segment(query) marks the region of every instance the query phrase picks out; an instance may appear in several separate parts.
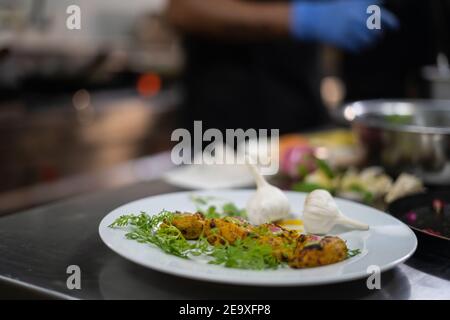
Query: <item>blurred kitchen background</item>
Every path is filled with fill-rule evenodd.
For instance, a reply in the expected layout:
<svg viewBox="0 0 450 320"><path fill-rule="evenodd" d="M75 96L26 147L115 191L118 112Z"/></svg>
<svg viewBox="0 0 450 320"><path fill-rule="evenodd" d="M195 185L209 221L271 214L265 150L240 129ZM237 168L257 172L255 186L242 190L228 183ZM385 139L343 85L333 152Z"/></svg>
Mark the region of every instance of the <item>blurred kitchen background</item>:
<svg viewBox="0 0 450 320"><path fill-rule="evenodd" d="M177 126L184 93L179 80L183 70L183 49L179 38L163 18L167 0L0 0L0 215L65 197L151 178L171 165L165 152L171 149L170 134ZM376 98L450 98L448 66L450 2L437 0L391 0L386 4L402 21L401 31L387 37L376 47L359 55L352 55L324 46L322 50L322 67L321 98L331 112L346 101ZM67 16L66 7L74 4L81 7L82 30L68 30L65 26Z"/></svg>

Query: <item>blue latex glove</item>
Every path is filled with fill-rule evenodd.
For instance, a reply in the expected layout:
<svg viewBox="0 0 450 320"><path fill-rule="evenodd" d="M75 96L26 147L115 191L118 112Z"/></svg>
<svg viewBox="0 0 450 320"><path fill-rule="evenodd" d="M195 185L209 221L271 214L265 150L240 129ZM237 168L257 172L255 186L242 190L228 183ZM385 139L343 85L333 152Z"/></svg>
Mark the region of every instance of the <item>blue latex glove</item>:
<svg viewBox="0 0 450 320"><path fill-rule="evenodd" d="M304 2L300 1L292 3L291 12L290 28L293 36L301 40L316 41L330 44L349 51L357 52L374 44L386 28L393 29L398 28L399 24L398 19L389 11L381 7L381 30L372 30L367 28L366 22L369 16L366 12L368 6L373 4L380 5L380 0L351 0L321 1L317 1Z"/></svg>

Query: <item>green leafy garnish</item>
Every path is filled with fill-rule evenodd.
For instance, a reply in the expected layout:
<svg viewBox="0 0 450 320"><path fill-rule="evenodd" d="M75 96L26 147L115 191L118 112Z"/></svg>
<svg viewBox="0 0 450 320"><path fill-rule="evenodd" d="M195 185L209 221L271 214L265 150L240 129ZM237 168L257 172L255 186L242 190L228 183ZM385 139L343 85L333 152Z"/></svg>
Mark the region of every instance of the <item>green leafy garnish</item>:
<svg viewBox="0 0 450 320"><path fill-rule="evenodd" d="M234 204L230 202L226 203L222 206L222 211L224 215L234 217L241 217L246 218L247 216L245 209L240 209Z"/></svg>
<svg viewBox="0 0 450 320"><path fill-rule="evenodd" d="M211 219L214 218L220 218L221 216L221 214L217 212L217 210L216 206L210 206L205 210L197 210L200 212L207 218Z"/></svg>
<svg viewBox="0 0 450 320"><path fill-rule="evenodd" d="M355 256L361 254L361 250L359 249L351 249L353 250L348 250L347 257L348 258L354 257Z"/></svg>
<svg viewBox="0 0 450 320"><path fill-rule="evenodd" d="M189 196L191 201L199 207L206 206L210 202L217 199L216 197L208 196L197 196L192 194Z"/></svg>
<svg viewBox="0 0 450 320"><path fill-rule="evenodd" d="M231 268L259 270L268 269L275 269L287 263L277 259L273 253L273 248L267 243L261 243L260 236L265 235L271 231L264 225L256 228L245 238L236 240L233 244L229 243L224 239L224 244L215 246L210 244L204 235L200 235L199 240L186 240L181 231L172 224L174 217L177 213L164 210L155 215L149 215L142 211L139 215L123 215L116 219L109 227L114 228L124 228L128 231L125 236L128 239L137 241L141 243L147 243L155 246L167 253L185 259L194 256L204 255L208 258L210 264L222 265ZM347 258L349 258L361 253L359 249L348 250ZM234 214L237 212L234 205L228 204L226 208ZM214 228L210 230L212 234L219 231ZM224 219L234 219L230 217Z"/></svg>
<svg viewBox="0 0 450 320"><path fill-rule="evenodd" d="M211 255L214 259L209 263L222 265L229 268L248 269L258 270L269 269L276 269L281 263L274 256L270 245L259 243L257 239L250 237L248 237L237 241L231 245L225 245L216 247Z"/></svg>
<svg viewBox="0 0 450 320"><path fill-rule="evenodd" d="M140 215L124 215L120 217L109 226L110 228L123 227L130 227L130 231L125 235L127 239L135 240L141 243L150 243L155 245L164 251L179 257L186 258L189 252L194 249L197 249L196 246L186 240L178 229L174 226L171 223L174 213L164 210L156 215L150 216L145 213L141 213ZM160 226L164 223L164 227Z"/></svg>
<svg viewBox="0 0 450 320"><path fill-rule="evenodd" d="M234 203L223 200L215 197L209 196L202 196L190 195L190 199L196 206L197 211L202 213L206 218L219 218L228 216L235 217L239 217L246 218L247 216L245 209L239 209Z"/></svg>
<svg viewBox="0 0 450 320"><path fill-rule="evenodd" d="M249 237L239 240L232 244L226 243L220 246L214 246L210 245L206 237L202 236L197 241L190 241L186 240L179 230L172 224L173 216L176 214L168 211L163 211L156 215L150 216L145 213L138 215L124 215L115 220L109 227L114 228L129 228L130 232L125 235L127 239L134 240L139 242L152 244L158 247L165 252L183 258L189 258L190 255L194 256L205 255L211 258L210 263L232 268L261 270L278 267L281 263L272 255L272 249L269 245L259 243L254 237Z"/></svg>

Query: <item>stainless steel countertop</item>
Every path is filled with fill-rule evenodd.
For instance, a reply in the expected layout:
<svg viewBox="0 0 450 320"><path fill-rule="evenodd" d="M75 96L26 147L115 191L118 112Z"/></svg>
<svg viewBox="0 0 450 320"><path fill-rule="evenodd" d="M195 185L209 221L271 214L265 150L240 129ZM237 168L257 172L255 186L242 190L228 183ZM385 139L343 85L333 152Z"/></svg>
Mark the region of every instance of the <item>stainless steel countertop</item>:
<svg viewBox="0 0 450 320"><path fill-rule="evenodd" d="M120 188L84 195L0 218L0 297L29 297L89 299L238 299L244 298L259 299L306 299L310 298L391 299L450 299L450 259L440 257L431 253L417 253L404 264L382 274L381 281L381 290L368 290L364 280L324 286L296 288L272 288L268 290L262 290L258 287L246 287L208 283L184 279L150 270L134 264L115 254L102 243L98 235L98 225L103 216L116 207L133 200L147 196L181 190L157 179ZM73 264L81 266L81 290L69 290L66 286L67 277L66 268Z"/></svg>

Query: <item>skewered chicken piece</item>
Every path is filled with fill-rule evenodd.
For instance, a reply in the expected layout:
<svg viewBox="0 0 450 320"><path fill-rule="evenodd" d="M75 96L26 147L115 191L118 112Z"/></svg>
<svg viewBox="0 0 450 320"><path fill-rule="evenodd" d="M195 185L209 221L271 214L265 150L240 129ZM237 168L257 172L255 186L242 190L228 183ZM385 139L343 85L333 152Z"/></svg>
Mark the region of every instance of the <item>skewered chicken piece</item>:
<svg viewBox="0 0 450 320"><path fill-rule="evenodd" d="M293 258L294 249L296 248L297 239L300 235L297 231L293 230L287 230L275 224L265 224L255 228L256 233L258 236L258 241L262 244L266 244L271 246L273 251L273 255L280 261L288 261Z"/></svg>
<svg viewBox="0 0 450 320"><path fill-rule="evenodd" d="M249 224L247 222L241 221L236 218L226 217L228 218L221 218L207 219L205 225L204 229L204 233L209 243L213 245L223 245L227 243L232 244L237 240L247 237L252 230L253 227Z"/></svg>
<svg viewBox="0 0 450 320"><path fill-rule="evenodd" d="M291 268L303 268L314 267L336 263L347 258L348 249L345 242L338 237L326 236L317 241L312 241L311 237L317 237L315 236L301 235L298 241L292 258L288 263Z"/></svg>
<svg viewBox="0 0 450 320"><path fill-rule="evenodd" d="M173 218L172 223L183 235L187 239L194 240L204 235L210 244L215 246L228 244L232 244L239 239L243 239L247 237L252 237L262 244L268 245L272 248L274 256L280 261L288 262L289 266L293 268L305 268L326 265L338 262L346 259L348 250L345 242L341 238L328 236L323 237L307 234L308 235L300 234L294 230L287 230L275 224L265 224L258 226L254 226L238 218L231 217L207 219L200 213L191 214L187 213L181 213Z"/></svg>
<svg viewBox="0 0 450 320"><path fill-rule="evenodd" d="M183 236L188 240L193 240L198 239L201 235L203 231L205 223L205 219L201 213L194 213L196 214L188 213L181 213L174 216L173 220L171 221L174 226L179 229Z"/></svg>

